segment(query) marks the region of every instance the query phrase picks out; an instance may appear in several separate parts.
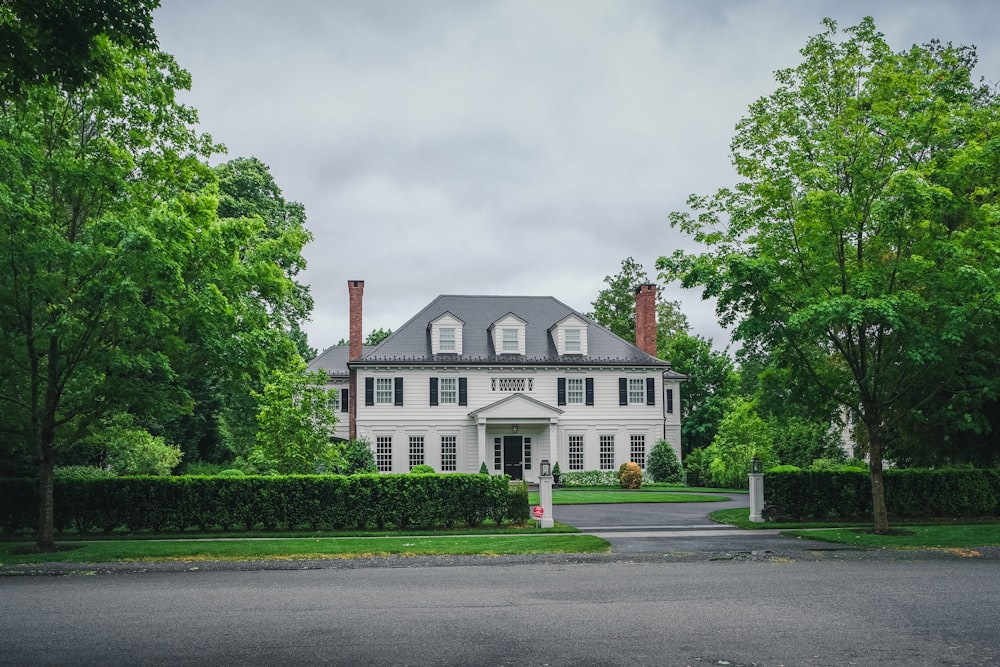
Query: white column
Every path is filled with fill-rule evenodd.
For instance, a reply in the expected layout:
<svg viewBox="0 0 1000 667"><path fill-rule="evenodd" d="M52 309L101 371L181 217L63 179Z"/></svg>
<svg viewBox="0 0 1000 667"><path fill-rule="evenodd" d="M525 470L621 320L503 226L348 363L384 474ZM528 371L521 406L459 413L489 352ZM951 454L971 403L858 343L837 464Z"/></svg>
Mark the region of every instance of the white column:
<svg viewBox="0 0 1000 667"><path fill-rule="evenodd" d="M764 505L763 473L748 473L749 481L750 503L750 509L749 520L752 522L764 522L762 512Z"/></svg>
<svg viewBox="0 0 1000 667"><path fill-rule="evenodd" d="M486 425L485 421L480 420L477 425L477 432L479 459L479 464L485 463L490 474L494 474L492 461L488 461L486 457ZM478 472L481 466L475 466L475 471Z"/></svg>
<svg viewBox="0 0 1000 667"><path fill-rule="evenodd" d="M553 528L554 522L552 507L552 499L553 479L552 475L539 475L539 503L543 510L543 515L540 521L540 528Z"/></svg>

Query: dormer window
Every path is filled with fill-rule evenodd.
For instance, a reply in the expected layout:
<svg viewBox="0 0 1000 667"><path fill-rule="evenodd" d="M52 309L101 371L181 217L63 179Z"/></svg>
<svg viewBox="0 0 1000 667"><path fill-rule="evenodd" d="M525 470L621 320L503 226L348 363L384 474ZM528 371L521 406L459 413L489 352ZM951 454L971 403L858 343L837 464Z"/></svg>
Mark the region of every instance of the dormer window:
<svg viewBox="0 0 1000 667"><path fill-rule="evenodd" d="M464 322L447 311L430 322L429 329L432 354L440 354L461 355L463 351L463 337L462 333Z"/></svg>
<svg viewBox="0 0 1000 667"><path fill-rule="evenodd" d="M455 331L455 327L441 327L439 331L439 351L443 353L451 352L455 352L456 348Z"/></svg>
<svg viewBox="0 0 1000 667"><path fill-rule="evenodd" d="M519 350L519 331L515 328L502 328L502 352L506 354L516 354Z"/></svg>
<svg viewBox="0 0 1000 667"><path fill-rule="evenodd" d="M577 315L573 314L566 317L551 327L549 331L556 349L560 355L587 355L587 321Z"/></svg>
<svg viewBox="0 0 1000 667"><path fill-rule="evenodd" d="M496 354L505 355L526 355L526 322L512 313L508 313L507 315L493 323L490 327L490 333Z"/></svg>
<svg viewBox="0 0 1000 667"><path fill-rule="evenodd" d="M578 354L581 350L581 331L577 328L569 328L565 330L564 335L565 353L570 354Z"/></svg>

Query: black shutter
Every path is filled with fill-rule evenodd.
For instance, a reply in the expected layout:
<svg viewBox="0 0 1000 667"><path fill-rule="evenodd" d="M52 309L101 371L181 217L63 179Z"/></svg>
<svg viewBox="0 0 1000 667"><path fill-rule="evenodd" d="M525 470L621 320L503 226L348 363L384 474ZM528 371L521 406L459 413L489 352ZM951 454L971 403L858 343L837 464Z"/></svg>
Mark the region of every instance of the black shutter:
<svg viewBox="0 0 1000 667"><path fill-rule="evenodd" d="M585 380L585 397L586 405L590 406L594 406L594 378L588 376Z"/></svg>
<svg viewBox="0 0 1000 667"><path fill-rule="evenodd" d="M467 377L460 377L458 380L458 388L459 396L458 398L460 406L467 406L468 402Z"/></svg>
<svg viewBox="0 0 1000 667"><path fill-rule="evenodd" d="M667 406L666 404L667 413L673 413L673 389L666 389L666 400Z"/></svg>
<svg viewBox="0 0 1000 667"><path fill-rule="evenodd" d="M560 406L566 405L566 378L557 378L557 404Z"/></svg>
<svg viewBox="0 0 1000 667"><path fill-rule="evenodd" d="M436 406L439 404L438 397L438 377L431 377L429 389L430 393L430 406Z"/></svg>
<svg viewBox="0 0 1000 667"><path fill-rule="evenodd" d="M655 378L646 378L646 405L655 405L655 395L656 393Z"/></svg>
<svg viewBox="0 0 1000 667"><path fill-rule="evenodd" d="M349 412L349 404L350 396L348 388L343 388L340 390L341 394L341 412Z"/></svg>
<svg viewBox="0 0 1000 667"><path fill-rule="evenodd" d="M623 406L628 404L628 379L623 377L624 378L619 378L619 404Z"/></svg>
<svg viewBox="0 0 1000 667"><path fill-rule="evenodd" d="M370 406L374 405L374 377L365 377L365 405Z"/></svg>
<svg viewBox="0 0 1000 667"><path fill-rule="evenodd" d="M394 378L395 390L395 406L403 406L403 378L401 377Z"/></svg>

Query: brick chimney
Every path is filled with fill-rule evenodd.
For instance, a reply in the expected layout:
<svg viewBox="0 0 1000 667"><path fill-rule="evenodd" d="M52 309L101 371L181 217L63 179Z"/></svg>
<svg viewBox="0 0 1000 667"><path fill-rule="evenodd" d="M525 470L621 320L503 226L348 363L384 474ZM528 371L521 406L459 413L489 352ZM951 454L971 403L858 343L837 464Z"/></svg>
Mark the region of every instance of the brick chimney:
<svg viewBox="0 0 1000 667"><path fill-rule="evenodd" d="M354 361L362 356L363 347L362 316L364 281L358 280L348 280L349 300L349 361ZM348 398L349 404L348 414L349 420L349 436L353 441L357 436L356 424L357 406L357 371L353 368L349 368L349 394Z"/></svg>
<svg viewBox="0 0 1000 667"><path fill-rule="evenodd" d="M636 346L651 356L657 357L656 305L656 284L644 284L637 287L635 291L635 298Z"/></svg>

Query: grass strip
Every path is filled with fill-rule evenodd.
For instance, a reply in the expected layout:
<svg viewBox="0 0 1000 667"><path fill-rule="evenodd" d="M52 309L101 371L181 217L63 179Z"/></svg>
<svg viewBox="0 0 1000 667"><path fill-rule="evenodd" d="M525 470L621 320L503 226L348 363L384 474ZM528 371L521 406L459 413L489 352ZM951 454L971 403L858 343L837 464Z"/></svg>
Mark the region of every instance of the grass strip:
<svg viewBox="0 0 1000 667"><path fill-rule="evenodd" d="M153 562L166 561L343 559L386 556L459 555L506 555L556 553L583 553L606 552L610 547L606 541L589 535L546 533L533 535L452 535L432 537L405 536L393 537L267 539L106 541L73 543L74 548L57 552L20 554L16 551L31 547L31 543L6 543L0 550L0 565L51 563Z"/></svg>
<svg viewBox="0 0 1000 667"><path fill-rule="evenodd" d="M962 519L937 521L921 520L898 520L890 522L895 534L884 535L870 533L870 525L862 522L822 522L818 521L753 523L749 521L749 508L736 508L711 512L710 519L746 529L779 529L783 535L831 543L850 545L867 548L894 549L973 549L977 547L1000 546L1000 521L990 518L975 520L969 519L967 523L959 523Z"/></svg>
<svg viewBox="0 0 1000 667"><path fill-rule="evenodd" d="M869 529L839 528L804 530L799 529L783 530L781 534L830 543L845 544L868 548L891 549L973 549L977 547L993 547L1000 546L1000 530L996 524L979 524L975 525L898 525L892 535L873 534Z"/></svg>

